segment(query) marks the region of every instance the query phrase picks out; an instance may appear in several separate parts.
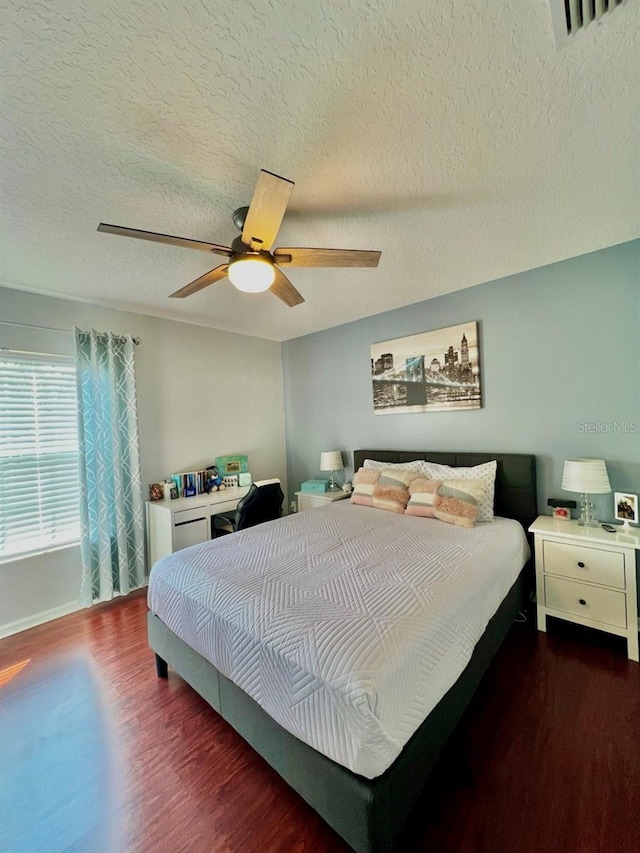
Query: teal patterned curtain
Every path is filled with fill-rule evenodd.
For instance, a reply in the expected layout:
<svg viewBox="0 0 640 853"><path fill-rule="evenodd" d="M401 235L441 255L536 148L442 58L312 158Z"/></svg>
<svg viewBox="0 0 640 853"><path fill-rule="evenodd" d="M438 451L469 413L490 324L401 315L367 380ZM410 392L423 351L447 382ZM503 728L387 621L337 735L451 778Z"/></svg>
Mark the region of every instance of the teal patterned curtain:
<svg viewBox="0 0 640 853"><path fill-rule="evenodd" d="M145 578L143 507L136 398L133 342L131 337L91 331L87 332L74 328L78 392L78 433L80 456L81 547L83 566L82 597L85 605L107 600L143 585Z"/></svg>

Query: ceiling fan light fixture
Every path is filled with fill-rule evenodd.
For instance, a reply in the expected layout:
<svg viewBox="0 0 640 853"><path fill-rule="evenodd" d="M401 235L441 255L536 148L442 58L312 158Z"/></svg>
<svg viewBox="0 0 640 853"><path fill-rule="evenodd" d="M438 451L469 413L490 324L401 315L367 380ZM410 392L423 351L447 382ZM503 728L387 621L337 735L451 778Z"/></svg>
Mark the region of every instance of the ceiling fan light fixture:
<svg viewBox="0 0 640 853"><path fill-rule="evenodd" d="M230 261L228 272L228 276L233 285L239 290L244 292L255 293L266 291L275 281L275 271L273 265L267 260L259 256L244 256Z"/></svg>
<svg viewBox="0 0 640 853"><path fill-rule="evenodd" d="M221 281L227 277L238 290L250 293L269 291L290 308L304 303L304 299L281 269L282 263L287 267L377 267L381 253L377 251L301 247L272 249L284 217L294 185L292 181L263 169L256 184L250 205L236 209L233 215L234 224L242 232L228 246L104 223L99 224L97 231L170 245L210 252L224 256L228 261L210 270L171 294L171 298L185 298Z"/></svg>

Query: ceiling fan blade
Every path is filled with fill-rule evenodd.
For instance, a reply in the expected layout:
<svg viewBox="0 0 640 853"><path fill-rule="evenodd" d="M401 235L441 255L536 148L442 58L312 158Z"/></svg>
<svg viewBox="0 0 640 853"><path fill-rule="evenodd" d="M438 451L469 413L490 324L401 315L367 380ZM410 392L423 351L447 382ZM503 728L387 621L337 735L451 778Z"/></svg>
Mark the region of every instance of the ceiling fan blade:
<svg viewBox="0 0 640 853"><path fill-rule="evenodd" d="M274 283L269 287L270 291L290 307L294 307L299 304L303 303L305 300L284 274L276 267L274 267L275 273L275 278Z"/></svg>
<svg viewBox="0 0 640 853"><path fill-rule="evenodd" d="M273 254L274 261L285 266L300 267L377 267L381 256L381 251L375 251L313 248L277 248Z"/></svg>
<svg viewBox="0 0 640 853"><path fill-rule="evenodd" d="M170 298L183 298L189 296L222 279L227 275L228 268L228 264L224 264L211 270L170 295Z"/></svg>
<svg viewBox="0 0 640 853"><path fill-rule="evenodd" d="M252 241L261 243L260 248L268 251L273 244L279 229L295 184L291 181L262 169L246 216L242 234L242 242L252 247Z"/></svg>
<svg viewBox="0 0 640 853"><path fill-rule="evenodd" d="M217 253L228 256L232 256L232 250L228 247L175 236L168 235L136 229L128 228L104 223L100 223L97 230L103 233L107 233L141 239L159 243Z"/></svg>

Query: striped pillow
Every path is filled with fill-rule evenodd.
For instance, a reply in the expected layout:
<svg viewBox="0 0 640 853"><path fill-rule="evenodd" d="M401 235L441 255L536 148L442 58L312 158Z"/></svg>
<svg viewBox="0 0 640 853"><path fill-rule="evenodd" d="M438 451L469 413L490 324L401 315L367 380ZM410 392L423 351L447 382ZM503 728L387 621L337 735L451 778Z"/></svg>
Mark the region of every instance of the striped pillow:
<svg viewBox="0 0 640 853"><path fill-rule="evenodd" d="M492 521L494 516L493 510L496 474L497 470L497 461L493 460L476 466L460 467L455 467L424 461L422 465L422 476L435 479L448 480L473 480L482 482L485 487L485 493L479 504L477 521Z"/></svg>
<svg viewBox="0 0 640 853"><path fill-rule="evenodd" d="M351 499L352 503L376 508L397 513L404 513L409 499L408 484L419 475L414 471L395 469L385 469L381 470L360 468L354 477L354 489Z"/></svg>
<svg viewBox="0 0 640 853"><path fill-rule="evenodd" d="M434 516L442 521L463 527L473 527L477 518L480 505L486 493L485 485L477 480L443 480L437 491L434 503Z"/></svg>
<svg viewBox="0 0 640 853"><path fill-rule="evenodd" d="M438 489L442 484L442 480L432 480L422 477L418 477L410 483L409 488L410 499L404 514L422 517L435 517L434 504L437 494Z"/></svg>
<svg viewBox="0 0 640 853"><path fill-rule="evenodd" d="M351 503L366 506L373 506L373 489L379 478L380 474L380 470L366 470L361 468L354 474L353 481L353 489L350 501Z"/></svg>

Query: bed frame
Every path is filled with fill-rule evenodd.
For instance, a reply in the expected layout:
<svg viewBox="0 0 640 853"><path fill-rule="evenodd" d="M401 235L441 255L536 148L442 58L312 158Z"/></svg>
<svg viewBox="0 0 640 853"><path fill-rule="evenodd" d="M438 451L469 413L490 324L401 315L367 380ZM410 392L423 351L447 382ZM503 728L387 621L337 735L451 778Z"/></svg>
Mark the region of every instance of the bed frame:
<svg viewBox="0 0 640 853"><path fill-rule="evenodd" d="M155 614L148 612L148 631L150 647L155 651L158 676L168 678L168 664L181 675L358 853L388 853L420 794L446 743L472 697L485 671L509 630L525 598L529 584L525 567L488 625L463 673L410 739L397 759L383 775L371 780L355 774L297 739L282 728L250 697L168 629ZM534 456L525 454L455 453L368 450L354 452L354 470L360 467L365 458L389 462L402 462L421 459L454 466L474 465L494 459L498 461L495 498L495 514L517 519L526 529L536 516L536 469Z"/></svg>

